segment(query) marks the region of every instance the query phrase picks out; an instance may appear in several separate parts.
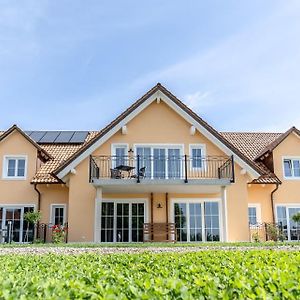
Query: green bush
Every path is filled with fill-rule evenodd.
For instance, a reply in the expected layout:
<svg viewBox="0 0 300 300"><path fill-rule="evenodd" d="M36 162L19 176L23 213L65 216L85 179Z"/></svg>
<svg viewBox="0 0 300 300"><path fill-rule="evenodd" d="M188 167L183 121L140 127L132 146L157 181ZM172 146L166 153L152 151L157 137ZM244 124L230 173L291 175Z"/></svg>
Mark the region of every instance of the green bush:
<svg viewBox="0 0 300 300"><path fill-rule="evenodd" d="M206 251L195 253L135 254L129 255L125 254L105 255L92 254L72 255L14 255L0 256L1 271L0 276L0 299L7 299L168 299L300 299L300 253L268 250L255 251Z"/></svg>

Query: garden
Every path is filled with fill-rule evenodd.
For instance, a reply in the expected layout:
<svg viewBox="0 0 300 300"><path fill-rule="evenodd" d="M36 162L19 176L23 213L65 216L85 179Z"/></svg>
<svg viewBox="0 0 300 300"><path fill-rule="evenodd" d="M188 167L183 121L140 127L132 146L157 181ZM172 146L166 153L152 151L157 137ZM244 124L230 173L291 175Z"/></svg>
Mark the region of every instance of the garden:
<svg viewBox="0 0 300 300"><path fill-rule="evenodd" d="M189 253L162 253L158 254L147 252L135 254L117 254L101 255L93 253L73 255L59 255L55 254L37 255L0 255L1 268L0 275L0 299L7 299L300 299L300 251L251 250L243 251L213 250Z"/></svg>

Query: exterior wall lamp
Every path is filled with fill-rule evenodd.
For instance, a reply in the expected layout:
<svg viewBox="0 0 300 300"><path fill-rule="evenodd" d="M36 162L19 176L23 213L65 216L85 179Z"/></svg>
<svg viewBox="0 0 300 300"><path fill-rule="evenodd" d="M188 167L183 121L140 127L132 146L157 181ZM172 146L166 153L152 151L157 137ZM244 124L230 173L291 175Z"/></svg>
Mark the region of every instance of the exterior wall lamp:
<svg viewBox="0 0 300 300"><path fill-rule="evenodd" d="M162 203L158 203L157 208L163 208L161 204Z"/></svg>

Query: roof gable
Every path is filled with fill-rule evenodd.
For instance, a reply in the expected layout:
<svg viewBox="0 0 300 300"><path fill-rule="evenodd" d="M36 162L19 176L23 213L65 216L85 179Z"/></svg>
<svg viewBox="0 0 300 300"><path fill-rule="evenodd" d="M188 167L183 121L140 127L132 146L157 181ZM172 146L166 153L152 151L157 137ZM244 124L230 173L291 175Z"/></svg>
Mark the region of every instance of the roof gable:
<svg viewBox="0 0 300 300"><path fill-rule="evenodd" d="M289 135L293 133L300 137L300 132L295 126L292 127L284 133L282 134L276 139L271 143L264 148L256 157L255 160L257 160L263 156L269 153L273 152L273 150L283 142Z"/></svg>
<svg viewBox="0 0 300 300"><path fill-rule="evenodd" d="M229 155L233 154L235 157L235 161L250 172L254 177L258 177L261 173L261 171L253 161L252 161L237 149L218 132L195 113L169 91L159 83L150 90L102 130L92 139L88 143L82 147L68 159L57 168L53 173L61 179L73 168L92 153L102 144L125 125L151 103L156 100L163 101L176 111L180 115L191 124L192 124L205 136L220 148L225 153Z"/></svg>
<svg viewBox="0 0 300 300"><path fill-rule="evenodd" d="M7 137L11 134L16 131L19 133L28 141L38 150L38 154L42 161L47 161L47 160L52 158L52 156L46 151L42 148L33 140L23 131L16 125L14 125L7 130L0 135L0 142L1 142Z"/></svg>

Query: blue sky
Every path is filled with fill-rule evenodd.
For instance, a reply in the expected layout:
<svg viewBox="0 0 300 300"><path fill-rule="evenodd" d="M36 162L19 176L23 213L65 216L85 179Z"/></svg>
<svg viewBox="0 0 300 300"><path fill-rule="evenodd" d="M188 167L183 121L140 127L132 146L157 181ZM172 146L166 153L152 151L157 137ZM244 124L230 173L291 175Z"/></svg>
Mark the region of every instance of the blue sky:
<svg viewBox="0 0 300 300"><path fill-rule="evenodd" d="M63 0L57 1L28 1L0 0L0 93L1 111L0 128L5 129L15 123L27 130L50 129L100 129L159 81L164 85L218 130L229 131L284 131L293 125L300 127L300 1L266 1L213 1L90 1Z"/></svg>

